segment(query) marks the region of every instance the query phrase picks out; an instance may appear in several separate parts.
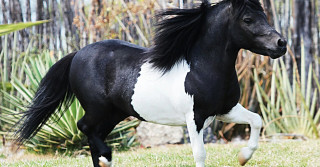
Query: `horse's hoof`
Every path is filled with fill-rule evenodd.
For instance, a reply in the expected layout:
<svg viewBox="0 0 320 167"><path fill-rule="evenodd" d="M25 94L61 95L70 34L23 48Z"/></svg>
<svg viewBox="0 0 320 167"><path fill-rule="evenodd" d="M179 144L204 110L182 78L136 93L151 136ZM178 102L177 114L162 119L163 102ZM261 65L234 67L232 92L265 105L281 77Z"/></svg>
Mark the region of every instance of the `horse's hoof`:
<svg viewBox="0 0 320 167"><path fill-rule="evenodd" d="M241 166L243 166L247 163L249 159L246 159L241 152L238 154L238 159Z"/></svg>
<svg viewBox="0 0 320 167"><path fill-rule="evenodd" d="M112 165L111 161L108 161L105 157L101 156L100 158L99 156L99 166L102 167L111 167Z"/></svg>
<svg viewBox="0 0 320 167"><path fill-rule="evenodd" d="M240 165L243 166L250 160L252 155L254 151L247 147L245 147L241 149L239 153L238 158Z"/></svg>

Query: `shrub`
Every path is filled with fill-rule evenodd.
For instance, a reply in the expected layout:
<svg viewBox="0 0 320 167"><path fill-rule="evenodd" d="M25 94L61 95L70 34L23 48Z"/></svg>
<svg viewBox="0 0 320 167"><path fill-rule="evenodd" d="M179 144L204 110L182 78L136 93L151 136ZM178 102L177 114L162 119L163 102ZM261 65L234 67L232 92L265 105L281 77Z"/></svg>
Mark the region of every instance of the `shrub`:
<svg viewBox="0 0 320 167"><path fill-rule="evenodd" d="M295 63L292 70L292 79L288 73L287 69L282 59L274 61L273 68L270 91L267 92L265 87L263 78L258 76L257 70L254 71L255 84L256 88L256 92L261 111L265 125L263 131L268 135L272 135L278 133L286 133L301 134L311 138L319 138L320 128L319 119L320 121L320 110L316 107L319 100L318 95L320 89L319 80L314 73L311 65L309 65L308 72L305 72L306 67L304 57L302 53L301 66L301 76L298 72L297 64Z"/></svg>

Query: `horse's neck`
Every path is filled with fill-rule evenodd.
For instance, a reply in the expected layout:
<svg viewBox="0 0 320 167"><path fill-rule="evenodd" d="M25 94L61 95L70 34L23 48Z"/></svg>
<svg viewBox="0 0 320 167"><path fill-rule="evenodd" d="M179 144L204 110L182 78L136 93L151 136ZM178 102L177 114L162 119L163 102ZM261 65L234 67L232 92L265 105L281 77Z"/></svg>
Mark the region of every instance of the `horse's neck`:
<svg viewBox="0 0 320 167"><path fill-rule="evenodd" d="M217 99L213 97L219 97L228 99L230 97L232 104L229 104L232 106L234 101L238 101L238 98L240 94L240 91L237 74L235 68L235 63L237 55L237 50L232 49L230 50L212 46L214 48L209 52L202 52L203 55L199 54L197 59L191 59L194 60L190 62L190 72L187 78L186 84L191 93L195 94L201 92L201 94L209 98L206 98L211 105L217 105L216 101L209 101ZM227 107L230 101L225 101Z"/></svg>
<svg viewBox="0 0 320 167"><path fill-rule="evenodd" d="M198 42L196 47L195 48L192 53L191 60L190 65L191 63L191 68L197 69L197 71L203 74L208 75L219 75L230 76L234 74L235 70L235 64L237 56L239 49L235 48L234 48L232 44L226 40L219 43L208 44L207 42Z"/></svg>
<svg viewBox="0 0 320 167"><path fill-rule="evenodd" d="M224 75L229 75L235 71L235 64L237 56L239 49L234 45L233 40L230 36L230 32L232 28L229 26L230 22L229 17L229 8L227 3L218 10L213 10L207 15L208 19L203 27L201 32L201 36L195 44L191 52L191 64L200 64L205 68L202 68L204 71L217 73Z"/></svg>

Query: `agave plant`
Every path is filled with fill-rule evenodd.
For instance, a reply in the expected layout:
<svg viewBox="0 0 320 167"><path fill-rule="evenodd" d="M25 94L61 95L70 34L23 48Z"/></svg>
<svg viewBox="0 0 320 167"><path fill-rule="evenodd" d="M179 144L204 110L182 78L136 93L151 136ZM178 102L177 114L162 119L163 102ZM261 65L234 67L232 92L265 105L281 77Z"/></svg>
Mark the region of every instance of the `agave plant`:
<svg viewBox="0 0 320 167"><path fill-rule="evenodd" d="M11 24L6 24L0 25L0 36L16 31L21 30L28 27L34 26L48 22L50 21L48 20L41 20L43 21L30 22L26 22Z"/></svg>
<svg viewBox="0 0 320 167"><path fill-rule="evenodd" d="M259 78L257 70L254 71L255 84L257 96L265 125L263 131L268 135L272 135L278 133L287 133L300 134L312 138L320 138L320 109L316 107L319 100L318 95L320 89L319 80L314 73L311 65L310 64L308 72L305 72L304 54L302 54L301 65L301 75L299 75L296 62L293 67L292 78L288 75L286 67L282 59L274 61L272 75L270 92L266 92L262 85L263 85L263 79ZM314 89L313 84L317 85ZM302 53L304 53L303 48L302 49Z"/></svg>
<svg viewBox="0 0 320 167"><path fill-rule="evenodd" d="M55 57L52 52L45 51L41 54L35 55L28 55L21 58L14 63L21 68L20 74L15 72L11 73L11 80L10 85L14 91L10 91L0 90L7 105L0 106L1 111L0 116L0 120L8 127L14 126L21 116L19 112L26 110L26 106L31 102L34 94L42 78L46 72L57 60L61 58L62 53L60 53ZM76 99L63 115L53 116L29 142L24 145L36 151L42 150L46 150L46 148L64 150L69 150L75 148L79 148L86 147L86 141L84 135L77 129L77 121L85 114L80 104ZM129 147L133 145L135 141L133 128L139 124L139 120L133 119L131 120L122 122L111 132L110 136L107 140L108 144L119 147ZM3 131L2 134L6 134Z"/></svg>

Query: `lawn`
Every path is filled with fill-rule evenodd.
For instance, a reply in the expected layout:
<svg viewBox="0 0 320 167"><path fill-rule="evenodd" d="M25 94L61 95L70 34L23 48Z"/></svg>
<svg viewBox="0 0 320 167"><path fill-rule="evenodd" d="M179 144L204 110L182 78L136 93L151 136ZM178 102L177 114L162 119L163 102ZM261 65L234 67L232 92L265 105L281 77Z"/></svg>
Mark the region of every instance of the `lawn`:
<svg viewBox="0 0 320 167"><path fill-rule="evenodd" d="M290 166L320 166L320 140L311 140L307 141L294 141L284 142L284 141L269 143L260 143L260 147L246 166L263 166L267 167L272 166L281 166L285 167ZM168 146L164 146L147 149L136 149L131 151L121 152L114 152L114 166L119 167L136 167L149 166L154 167L159 166L163 167L182 166L195 166L193 160L191 148L187 145L172 145ZM20 166L40 167L41 166L52 167L63 166L61 167L91 166L91 157L78 157L78 158L55 156L42 156L26 155L19 160L11 159L4 159L0 160L0 167L7 166L13 167ZM211 144L206 145L207 155L206 166L238 166L237 155L243 144Z"/></svg>

